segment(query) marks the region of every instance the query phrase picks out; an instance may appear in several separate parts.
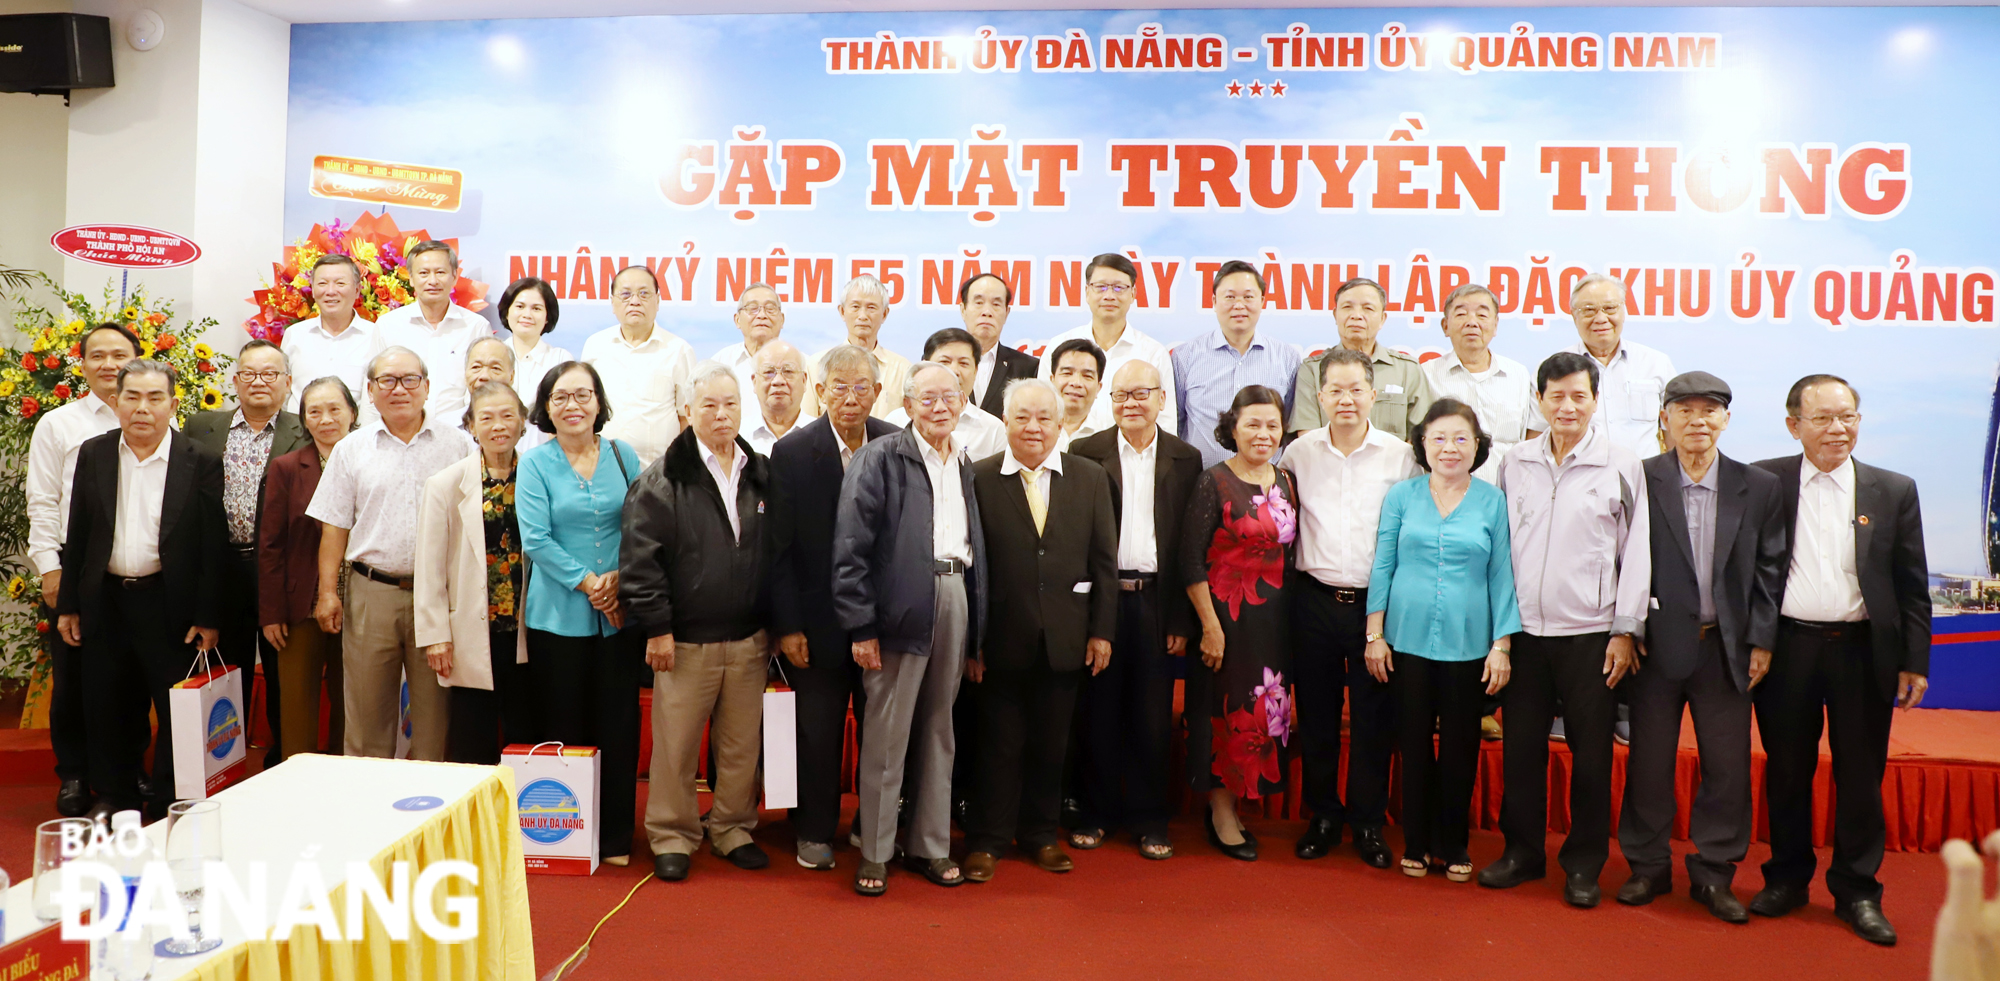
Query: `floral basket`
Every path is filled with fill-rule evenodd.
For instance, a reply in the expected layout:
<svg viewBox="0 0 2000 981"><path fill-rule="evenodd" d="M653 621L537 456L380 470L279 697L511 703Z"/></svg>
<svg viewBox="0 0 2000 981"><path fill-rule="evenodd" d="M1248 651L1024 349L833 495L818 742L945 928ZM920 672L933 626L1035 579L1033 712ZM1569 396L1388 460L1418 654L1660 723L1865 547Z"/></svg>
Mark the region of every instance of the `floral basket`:
<svg viewBox="0 0 2000 981"><path fill-rule="evenodd" d="M346 255L356 261L365 282L355 304L357 314L372 322L387 312L411 302L414 296L404 258L410 246L432 237L427 230L401 231L386 211L378 215L365 212L351 224L344 226L337 220L328 225L315 224L307 236L284 249L282 261L274 264L270 284L248 298L258 311L242 324L250 336L281 344L284 330L291 324L318 314L310 293L310 274L314 263L328 254ZM461 276L454 291L451 302L475 312L487 307L488 284ZM442 240L457 250L457 239Z"/></svg>

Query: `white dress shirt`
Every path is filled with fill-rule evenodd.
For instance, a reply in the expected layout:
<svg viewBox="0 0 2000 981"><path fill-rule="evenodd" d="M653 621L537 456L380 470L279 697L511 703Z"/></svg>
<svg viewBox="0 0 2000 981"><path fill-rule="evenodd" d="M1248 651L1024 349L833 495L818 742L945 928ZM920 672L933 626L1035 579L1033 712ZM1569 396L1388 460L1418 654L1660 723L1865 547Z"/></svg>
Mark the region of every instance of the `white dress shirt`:
<svg viewBox="0 0 2000 981"><path fill-rule="evenodd" d="M974 404L966 403L953 430L954 441L963 448L967 461L975 462L1008 450L1007 431L1004 421ZM885 417L884 421L899 428L907 428L911 422L905 410L899 407Z"/></svg>
<svg viewBox="0 0 2000 981"><path fill-rule="evenodd" d="M441 419L454 426L461 421L469 402L465 378L466 352L475 341L495 335L491 325L477 314L456 305L449 306L442 321L434 328L425 320L420 304L414 301L387 313L375 324L371 357L391 347L401 346L416 352L426 367L430 385L426 405L427 414ZM370 420L376 418L372 400L364 399L363 419Z"/></svg>
<svg viewBox="0 0 2000 981"><path fill-rule="evenodd" d="M954 441L948 442L946 452L942 455L926 440L919 435L916 440L931 483L934 518L934 557L941 560L955 559L970 565L972 558L969 537L969 520L961 475L965 451Z"/></svg>
<svg viewBox="0 0 2000 981"><path fill-rule="evenodd" d="M1619 348L1608 365L1599 363L1598 408L1590 426L1595 429L1608 429L1614 444L1630 450L1642 460L1662 453L1658 440L1659 418L1662 394L1666 384L1676 373L1671 359L1664 353L1622 338ZM1592 358L1580 341L1564 350Z"/></svg>
<svg viewBox="0 0 2000 981"><path fill-rule="evenodd" d="M427 412L423 426L407 444L390 433L378 419L340 441L329 456L318 487L306 513L308 517L350 531L345 559L359 561L388 575L409 576L414 570L418 510L425 482L436 473L478 451L474 440L460 429Z"/></svg>
<svg viewBox="0 0 2000 981"><path fill-rule="evenodd" d="M285 329L281 345L293 383L285 404L286 411L299 412L303 390L310 382L330 376L342 379L359 405L370 404L365 390L367 363L377 350L374 345L376 326L356 314L340 334L332 334L324 326L321 318L316 317L294 323Z"/></svg>
<svg viewBox="0 0 2000 981"><path fill-rule="evenodd" d="M997 368L997 351L1000 345L998 341L978 358L973 389L973 399L975 403L984 403Z"/></svg>
<svg viewBox="0 0 2000 981"><path fill-rule="evenodd" d="M1167 432L1177 432L1178 421L1174 371L1169 349L1128 323L1120 337L1105 353L1106 360L1098 397L1085 422L1088 431L1078 435L1086 435L1114 427L1115 421L1110 394L1113 380L1122 365L1134 360L1144 360L1156 366L1164 396L1164 405L1158 418L1158 425ZM1067 340L1080 338L1097 343L1089 323L1057 335L1049 340L1040 361L1038 377L1052 380L1053 360L1052 355L1057 345Z"/></svg>
<svg viewBox="0 0 2000 981"><path fill-rule="evenodd" d="M1063 429L1059 422L1055 449L1056 453L1067 452L1074 441L1088 437L1104 430L1115 426L1115 420L1108 425L1096 425L1097 415L1095 409L1075 430Z"/></svg>
<svg viewBox="0 0 2000 981"><path fill-rule="evenodd" d="M1366 590L1374 564L1379 519L1383 500L1391 487L1420 473L1408 444L1371 425L1363 442L1352 454L1344 454L1333 444L1326 426L1304 433L1289 446L1280 464L1294 475L1300 496L1297 568L1330 587Z"/></svg>
<svg viewBox="0 0 2000 981"><path fill-rule="evenodd" d="M1851 458L1830 472L1822 472L1802 455L1799 498L1791 560L1780 614L1794 619L1821 622L1854 622L1867 617L1858 582L1855 532L1855 470Z"/></svg>
<svg viewBox="0 0 2000 981"><path fill-rule="evenodd" d="M117 577L142 577L161 572L160 545L161 520L172 438L170 433L145 460L140 460L124 438L120 437L115 526L107 572Z"/></svg>
<svg viewBox="0 0 2000 981"><path fill-rule="evenodd" d="M29 560L39 575L60 568L60 549L66 540L72 490L78 450L84 441L120 427L113 408L92 394L49 411L36 424L31 438L25 484Z"/></svg>
<svg viewBox="0 0 2000 981"><path fill-rule="evenodd" d="M524 404L532 411L544 376L556 366L575 359L567 349L556 347L538 339L537 344L527 356L522 356L509 342L509 349L515 358L514 387Z"/></svg>
<svg viewBox="0 0 2000 981"><path fill-rule="evenodd" d="M1134 449L1122 431L1116 440L1121 469L1121 518L1117 551L1117 570L1155 574L1158 570L1158 549L1154 515L1157 459L1160 440L1157 433L1144 450Z"/></svg>
<svg viewBox="0 0 2000 981"><path fill-rule="evenodd" d="M795 417L791 426L781 433L773 430L760 411L755 425L742 435L757 453L769 456L776 442L796 429L801 424L811 420L802 412Z"/></svg>
<svg viewBox="0 0 2000 981"><path fill-rule="evenodd" d="M1470 405L1479 419L1480 427L1494 440L1487 462L1473 474L1490 482L1495 478L1501 460L1509 449L1524 439L1529 430L1542 431L1548 428L1540 416L1535 396L1534 373L1518 362L1494 353L1486 370L1475 374L1465 367L1454 351L1420 365L1434 399L1450 397Z"/></svg>
<svg viewBox="0 0 2000 981"><path fill-rule="evenodd" d="M741 387L741 397L746 404L756 400L756 390L753 370L755 354L747 350L744 343L739 342L728 345L716 352L712 359L730 367L736 376Z"/></svg>
<svg viewBox="0 0 2000 981"><path fill-rule="evenodd" d="M737 499L741 476L747 464L747 456L739 445L733 454L731 467L726 472L722 463L705 442L695 439L702 462L716 483L732 528L732 536L739 539L741 534L738 504Z"/></svg>
<svg viewBox="0 0 2000 981"><path fill-rule="evenodd" d="M680 430L676 403L678 386L688 379L696 362L692 349L685 341L656 325L645 341L635 344L627 340L616 325L589 336L583 347L581 360L594 366L601 377L613 415L601 433L606 438L623 440L634 449L644 467L659 457Z"/></svg>

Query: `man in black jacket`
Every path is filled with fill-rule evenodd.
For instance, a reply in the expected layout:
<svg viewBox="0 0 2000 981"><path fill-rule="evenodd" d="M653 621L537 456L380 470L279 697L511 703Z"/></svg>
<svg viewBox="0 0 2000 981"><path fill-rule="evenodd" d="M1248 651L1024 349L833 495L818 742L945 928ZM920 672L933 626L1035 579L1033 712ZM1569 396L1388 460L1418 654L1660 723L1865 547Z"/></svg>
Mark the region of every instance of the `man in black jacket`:
<svg viewBox="0 0 2000 981"><path fill-rule="evenodd" d="M766 520L769 478L767 461L738 436L743 410L738 381L729 366L711 361L698 364L679 394L690 424L629 489L623 518L619 591L628 617L646 636L646 660L655 673L652 712L653 747L645 821L658 876L667 881L684 880L705 828L714 853L742 869L764 869L769 859L750 837L757 818L756 770L761 748L761 713L769 651L763 626L768 568ZM713 804L704 822L695 793L696 768L703 730L713 716L709 739L714 752Z"/></svg>
<svg viewBox="0 0 2000 981"><path fill-rule="evenodd" d="M904 408L914 422L900 434L870 443L852 456L841 490L833 550L833 603L840 627L848 632L866 695L858 782L862 861L854 882L857 893L874 896L886 891L887 864L896 848L898 800L903 788L906 753L917 772L902 844L909 864L938 885L960 884L962 872L949 858L950 780L955 751L951 712L965 662L976 647L985 615L985 548L970 470L952 434L963 399L957 376L946 366L924 361L914 367L904 387Z"/></svg>
<svg viewBox="0 0 2000 981"><path fill-rule="evenodd" d="M1729 889L1738 863L1747 851L1752 829L1751 738L1752 692L1770 669L1784 575L1784 529L1777 516L1778 481L1773 475L1720 454L1717 441L1729 422L1730 387L1710 373L1695 371L1674 377L1664 388L1662 418L1671 451L1643 461L1649 506L1652 605L1646 619L1643 669L1626 682L1632 732L1618 839L1633 874L1616 896L1622 904L1643 905L1672 890L1670 835L1677 812L1675 773L1683 713L1692 708L1702 779L1692 805L1689 833L1696 850L1685 858L1692 897L1725 922L1746 923L1749 914Z"/></svg>
<svg viewBox="0 0 2000 981"><path fill-rule="evenodd" d="M1041 359L1003 344L1001 336L1011 308L1012 285L997 274L988 272L967 279L959 288L960 312L966 330L974 336L979 346L977 367L971 397L980 408L997 417L1002 413L1005 388L1012 379L1037 377Z"/></svg>
<svg viewBox="0 0 2000 981"><path fill-rule="evenodd" d="M155 739L152 785L156 800L141 802L138 786L144 744L130 740L135 715L143 726L146 699L150 698L162 737L172 732L168 690L188 676L194 650L210 651L217 645L221 583L226 545L222 460L169 427L175 410L175 371L159 361L133 359L120 369L114 405L122 428L85 441L79 450L61 566L67 572L55 608L64 641L83 649L92 784L101 794L96 810L107 812L146 805L158 815L174 797L173 754L169 738Z"/></svg>

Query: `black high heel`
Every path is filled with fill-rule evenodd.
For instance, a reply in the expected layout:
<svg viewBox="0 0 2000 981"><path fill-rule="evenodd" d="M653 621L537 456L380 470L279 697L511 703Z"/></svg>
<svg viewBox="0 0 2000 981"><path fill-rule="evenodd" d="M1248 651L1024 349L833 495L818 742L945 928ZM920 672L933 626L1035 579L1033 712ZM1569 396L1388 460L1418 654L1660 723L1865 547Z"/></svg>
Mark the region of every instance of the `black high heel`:
<svg viewBox="0 0 2000 981"><path fill-rule="evenodd" d="M1209 843L1219 851L1229 857L1242 861L1256 861L1258 856L1257 842L1246 827L1242 832L1244 841L1235 845L1226 844L1221 840L1214 823L1212 808L1204 811L1205 828Z"/></svg>

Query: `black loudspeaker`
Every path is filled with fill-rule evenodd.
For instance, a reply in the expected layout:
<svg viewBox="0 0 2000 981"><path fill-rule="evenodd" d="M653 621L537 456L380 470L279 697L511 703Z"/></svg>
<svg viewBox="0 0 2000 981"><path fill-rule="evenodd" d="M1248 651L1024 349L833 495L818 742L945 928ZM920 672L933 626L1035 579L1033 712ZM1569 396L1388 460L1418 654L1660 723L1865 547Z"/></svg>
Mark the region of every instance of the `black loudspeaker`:
<svg viewBox="0 0 2000 981"><path fill-rule="evenodd" d="M114 86L110 23L106 17L64 13L0 15L0 92L67 95L72 89L105 88Z"/></svg>

